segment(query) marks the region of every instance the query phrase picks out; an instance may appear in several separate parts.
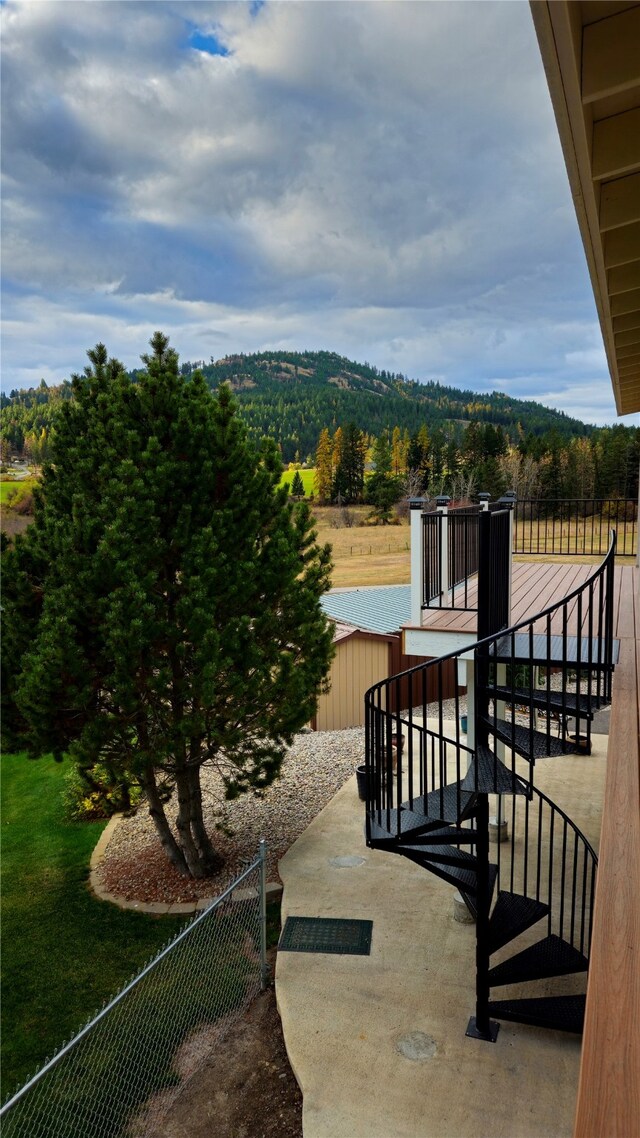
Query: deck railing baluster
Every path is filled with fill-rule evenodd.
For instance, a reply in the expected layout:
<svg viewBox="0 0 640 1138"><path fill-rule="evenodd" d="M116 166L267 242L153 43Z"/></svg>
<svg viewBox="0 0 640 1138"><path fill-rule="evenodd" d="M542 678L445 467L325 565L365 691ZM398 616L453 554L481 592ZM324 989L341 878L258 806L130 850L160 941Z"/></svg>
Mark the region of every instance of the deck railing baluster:
<svg viewBox="0 0 640 1138"><path fill-rule="evenodd" d="M522 499L517 503L514 533L514 552L520 554L541 554L563 556L592 556L605 554L609 545L608 533L612 526L619 532L619 554L629 556L637 552L638 522L638 501L632 498L610 499Z"/></svg>

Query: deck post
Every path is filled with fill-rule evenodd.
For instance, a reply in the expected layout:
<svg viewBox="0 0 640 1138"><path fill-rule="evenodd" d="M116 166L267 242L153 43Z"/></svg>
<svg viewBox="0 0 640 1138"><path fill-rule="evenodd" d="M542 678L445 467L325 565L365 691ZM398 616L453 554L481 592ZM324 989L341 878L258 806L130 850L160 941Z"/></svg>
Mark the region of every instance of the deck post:
<svg viewBox="0 0 640 1138"><path fill-rule="evenodd" d="M436 504L437 510L441 517L441 521L439 529L440 555L440 573L441 607L450 607L449 600L449 561L448 552L449 548L448 535L448 505L450 501L449 496L443 495L436 498Z"/></svg>
<svg viewBox="0 0 640 1138"><path fill-rule="evenodd" d="M511 622L511 605L512 589L513 567L513 560L515 533L516 492L512 490L505 492L504 496L509 507L510 513L509 538L509 555L508 584L509 598L508 603L509 625Z"/></svg>
<svg viewBox="0 0 640 1138"><path fill-rule="evenodd" d="M425 499L419 497L409 498L410 518L410 614L411 624L419 627L422 622L422 610L424 583L424 541L422 515Z"/></svg>

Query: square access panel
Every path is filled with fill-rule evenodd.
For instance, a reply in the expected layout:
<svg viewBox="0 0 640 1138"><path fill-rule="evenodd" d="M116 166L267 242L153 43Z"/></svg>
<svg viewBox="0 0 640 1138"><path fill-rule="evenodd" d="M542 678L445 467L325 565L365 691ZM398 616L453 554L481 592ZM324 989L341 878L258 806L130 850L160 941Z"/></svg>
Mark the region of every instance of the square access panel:
<svg viewBox="0 0 640 1138"><path fill-rule="evenodd" d="M370 955L373 921L367 920L321 918L290 916L286 921L278 946L279 951L288 951L335 954Z"/></svg>

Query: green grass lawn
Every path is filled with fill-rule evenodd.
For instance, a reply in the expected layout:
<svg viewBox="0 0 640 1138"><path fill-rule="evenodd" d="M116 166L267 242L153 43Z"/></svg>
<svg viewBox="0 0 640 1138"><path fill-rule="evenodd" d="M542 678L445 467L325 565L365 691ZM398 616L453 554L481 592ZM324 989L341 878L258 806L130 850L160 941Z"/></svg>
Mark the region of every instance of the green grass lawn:
<svg viewBox="0 0 640 1138"><path fill-rule="evenodd" d="M64 820L61 797L66 764L56 764L49 757L30 762L23 755L6 755L2 759L2 1025L3 1031L2 1098L13 1092L56 1047L75 1033L85 1021L139 969L183 923L184 918L155 917L121 910L94 898L88 887L89 856L103 828L99 823L71 823Z"/></svg>
<svg viewBox="0 0 640 1138"><path fill-rule="evenodd" d="M3 506L11 505L15 506L23 498L33 490L36 480L32 478L17 480L4 480L0 481L0 504Z"/></svg>
<svg viewBox="0 0 640 1138"><path fill-rule="evenodd" d="M310 494L315 492L315 467L308 469L300 469L299 473L303 482L305 497L309 497ZM287 470L282 474L281 483L290 485L295 475L295 471L291 471Z"/></svg>

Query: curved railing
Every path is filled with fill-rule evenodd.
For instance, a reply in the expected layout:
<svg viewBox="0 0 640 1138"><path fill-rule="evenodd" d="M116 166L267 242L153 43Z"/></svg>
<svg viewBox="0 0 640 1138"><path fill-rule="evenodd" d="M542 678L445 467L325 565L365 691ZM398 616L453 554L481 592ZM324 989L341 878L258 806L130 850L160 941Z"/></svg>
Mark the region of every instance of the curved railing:
<svg viewBox="0 0 640 1138"><path fill-rule="evenodd" d="M507 802L499 797L496 812L496 828L506 824L508 840L498 842L492 848L492 858L498 863L497 887L546 904L549 910L546 919L547 935L556 934L587 957L591 938L597 863L595 851L585 836L562 809L536 787L531 786L531 797L514 796Z"/></svg>
<svg viewBox="0 0 640 1138"><path fill-rule="evenodd" d="M613 531L609 550L601 565L564 599L509 628L373 685L365 694L365 760L367 776L367 825L372 819L400 837L401 825L397 807L403 802L412 811L429 794L454 797L460 816L471 792L497 793L504 785L505 769L515 791L532 783L532 765L545 749L560 753L590 748L591 716L609 701L614 660L613 631L613 574L616 543ZM475 693L468 692L472 715L451 676L451 663L470 660L475 663ZM470 730L468 736L461 721L466 710ZM449 700L448 716L443 712L443 700ZM516 713L505 718L508 704ZM482 747L482 764L475 760ZM572 721L579 738L574 742ZM521 753L528 737L529 748Z"/></svg>
<svg viewBox="0 0 640 1138"><path fill-rule="evenodd" d="M617 538L612 531L609 550L601 566L566 597L533 616L468 646L374 685L365 696L367 843L399 849L446 880L455 881L476 919L476 1010L466 1034L494 1041L497 1029L489 1014L578 1031L582 996L560 999L561 1013L545 999L491 1003L490 992L497 985L582 971L587 969L597 860L593 848L569 816L534 785L535 760L590 748L591 721L596 710L610 699L613 663L613 568ZM491 967L492 953L544 919L547 937L510 961ZM497 881L499 909L532 913L522 926L512 925L509 938L492 939L490 911ZM467 673L467 723L462 722L463 707L456 682L452 694L444 685L462 660L474 663ZM490 589L482 623L504 620L500 604L493 605ZM496 795L495 853L490 851L489 795ZM442 706L447 696L451 725ZM505 520L497 513L499 532Z"/></svg>

